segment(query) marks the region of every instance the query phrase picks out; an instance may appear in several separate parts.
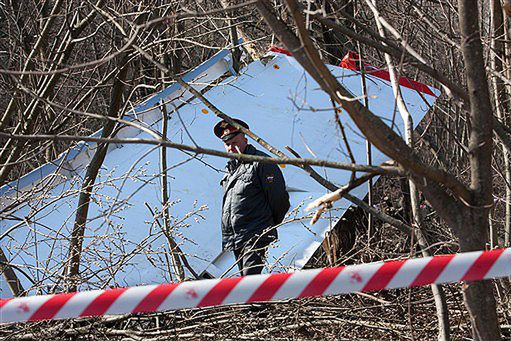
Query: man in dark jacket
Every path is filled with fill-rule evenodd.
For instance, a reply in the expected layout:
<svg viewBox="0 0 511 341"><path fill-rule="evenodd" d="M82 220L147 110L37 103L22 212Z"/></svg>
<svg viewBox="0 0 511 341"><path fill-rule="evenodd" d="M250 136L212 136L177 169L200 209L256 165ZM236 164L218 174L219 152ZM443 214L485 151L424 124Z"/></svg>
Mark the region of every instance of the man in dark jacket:
<svg viewBox="0 0 511 341"><path fill-rule="evenodd" d="M260 274L263 268L268 245L277 238L277 231L274 226L282 222L290 206L289 199L282 173L277 165L254 162L231 160L227 162L226 173L221 182L223 189L222 220L222 243L223 250L232 250L237 260L239 269L242 275ZM215 135L221 139L227 152L263 156L268 156L248 143L247 139L243 133L224 121L215 124L214 131ZM248 125L241 120L233 119L239 124L248 129Z"/></svg>

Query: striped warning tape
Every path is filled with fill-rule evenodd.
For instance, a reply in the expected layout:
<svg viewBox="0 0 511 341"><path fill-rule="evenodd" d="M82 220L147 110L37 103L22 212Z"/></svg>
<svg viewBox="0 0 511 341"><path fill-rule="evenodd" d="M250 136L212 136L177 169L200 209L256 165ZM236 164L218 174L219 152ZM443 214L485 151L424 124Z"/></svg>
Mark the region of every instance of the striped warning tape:
<svg viewBox="0 0 511 341"><path fill-rule="evenodd" d="M449 255L353 265L342 267L307 270L290 273L269 274L252 276L133 287L105 290L100 290L0 300L0 322L5 323L119 314L163 311L180 309L277 300L306 297L419 286L434 283L446 283L503 277L511 275L511 248L488 251L481 251Z"/></svg>

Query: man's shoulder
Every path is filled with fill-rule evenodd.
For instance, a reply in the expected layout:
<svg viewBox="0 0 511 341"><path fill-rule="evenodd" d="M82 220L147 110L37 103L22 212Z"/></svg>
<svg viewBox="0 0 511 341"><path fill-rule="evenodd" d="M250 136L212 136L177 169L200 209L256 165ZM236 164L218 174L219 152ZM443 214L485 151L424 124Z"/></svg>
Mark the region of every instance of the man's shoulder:
<svg viewBox="0 0 511 341"><path fill-rule="evenodd" d="M256 151L255 155L260 156L270 157L271 156L266 153L262 151L256 149Z"/></svg>
<svg viewBox="0 0 511 341"><path fill-rule="evenodd" d="M273 163L255 162L251 162L252 166L253 164L252 170L256 172L277 172L281 173L281 171L277 165ZM261 151L250 145L251 147L250 153L253 155L268 157L272 157L271 156L262 151Z"/></svg>
<svg viewBox="0 0 511 341"><path fill-rule="evenodd" d="M250 143L247 147L246 153L250 155L262 156L269 157L269 155L264 152L259 150L252 145Z"/></svg>

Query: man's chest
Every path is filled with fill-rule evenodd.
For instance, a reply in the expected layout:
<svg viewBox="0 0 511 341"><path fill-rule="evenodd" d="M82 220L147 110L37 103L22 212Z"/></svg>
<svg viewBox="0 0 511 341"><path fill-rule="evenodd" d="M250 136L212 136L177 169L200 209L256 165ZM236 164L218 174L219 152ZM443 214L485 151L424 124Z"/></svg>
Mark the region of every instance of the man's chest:
<svg viewBox="0 0 511 341"><path fill-rule="evenodd" d="M248 163L243 163L238 166L233 172L228 172L224 177L221 182L225 195L229 192L233 193L237 193L256 188L258 182L256 168L254 164Z"/></svg>

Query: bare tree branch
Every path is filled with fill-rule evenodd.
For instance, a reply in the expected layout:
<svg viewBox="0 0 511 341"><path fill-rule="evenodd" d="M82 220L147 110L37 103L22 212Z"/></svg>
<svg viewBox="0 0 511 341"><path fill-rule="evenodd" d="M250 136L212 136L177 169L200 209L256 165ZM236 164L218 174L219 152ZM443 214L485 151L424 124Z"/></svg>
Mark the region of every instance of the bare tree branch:
<svg viewBox="0 0 511 341"><path fill-rule="evenodd" d="M19 279L13 269L9 263L7 258L2 248L0 248L0 271L4 278L5 278L6 282L10 289L14 297L18 297L23 295L24 291L25 291Z"/></svg>
<svg viewBox="0 0 511 341"><path fill-rule="evenodd" d="M286 156L275 158L261 156L229 153L197 146L191 146L163 140L144 139L136 138L121 138L101 137L58 135L14 135L0 132L0 137L10 138L28 141L66 141L70 142L75 141L81 141L103 143L136 144L142 144L162 146L187 151L193 152L197 154L205 154L252 162L258 162L275 164L308 165L340 169L358 172L367 172L377 174L402 175L405 174L401 168L387 165L378 166L360 165L319 159L303 158L290 158Z"/></svg>

